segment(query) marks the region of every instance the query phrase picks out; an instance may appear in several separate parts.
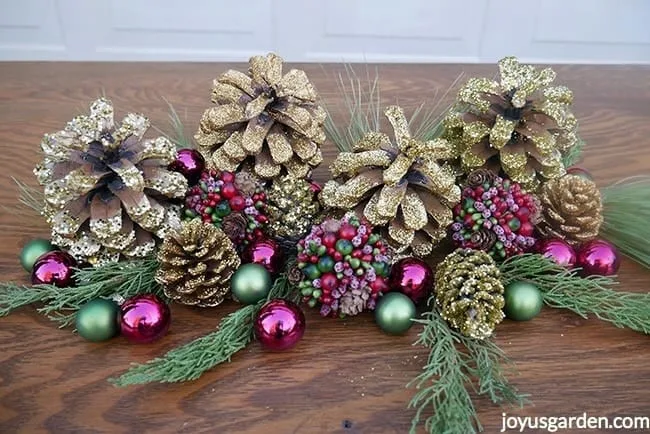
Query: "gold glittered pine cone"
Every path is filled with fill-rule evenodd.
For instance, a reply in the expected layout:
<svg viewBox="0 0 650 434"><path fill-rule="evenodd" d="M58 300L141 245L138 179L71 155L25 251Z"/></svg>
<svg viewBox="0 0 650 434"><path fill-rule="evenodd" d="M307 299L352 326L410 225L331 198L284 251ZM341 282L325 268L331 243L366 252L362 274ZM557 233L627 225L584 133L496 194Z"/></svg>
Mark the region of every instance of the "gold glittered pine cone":
<svg viewBox="0 0 650 434"><path fill-rule="evenodd" d="M495 81L485 78L472 78L460 89L457 105L445 119L446 130L444 136L456 145L460 153L463 169L467 172L483 167L499 172L501 168L509 178L530 190L535 190L541 182L561 176L566 172L561 160L561 154L576 144L578 140L576 133L577 121L571 110L573 96L571 91L563 86L551 86L556 74L550 67L537 72L532 65L521 65L515 57L507 57L499 61L500 81Z"/></svg>
<svg viewBox="0 0 650 434"><path fill-rule="evenodd" d="M458 249L446 257L437 267L435 277L435 287L436 305L443 319L447 321L450 326L466 336L477 339L484 339L490 336L497 324L503 320L504 316L503 309L506 303L503 296L504 287L500 279L500 270L490 255L483 251L467 249Z"/></svg>
<svg viewBox="0 0 650 434"><path fill-rule="evenodd" d="M204 223L199 219L194 219L183 223L179 230L171 233L160 247L158 254L160 266L156 274L156 281L163 285L165 295L171 299L183 304L204 307L211 307L219 305L230 291L230 278L240 264L240 259L233 244L225 233L220 229L211 224Z"/></svg>
<svg viewBox="0 0 650 434"><path fill-rule="evenodd" d="M443 139L421 141L411 137L403 110L396 106L390 106L384 111L394 130L394 141L386 134L378 132L369 132L354 145L353 152L341 152L330 167L334 180L326 182L321 193L321 200L324 206L354 211L360 218L365 217L371 225L383 227L385 237L397 253L409 252L418 256L428 256L437 242L446 236L446 229L453 219L451 208L459 202L461 192L455 181L455 174L450 167L442 165L441 161L453 159L457 156L452 146Z"/></svg>
<svg viewBox="0 0 650 434"><path fill-rule="evenodd" d="M90 114L75 117L63 130L45 135L41 143L44 159L34 170L40 184L44 186L45 206L43 212L51 226L53 243L66 250L79 261L91 263L95 266L125 258L143 257L152 252L158 240L164 238L171 226L179 222L179 207L173 204L173 199L183 199L187 188L187 181L180 173L169 171L167 167L177 156L175 145L164 137L142 140L149 126L149 120L142 115L130 113L117 125L114 121L114 108L109 100L101 98L90 105Z"/></svg>
<svg viewBox="0 0 650 434"><path fill-rule="evenodd" d="M248 74L233 70L227 71L213 82L212 101L217 105L205 111L195 138L201 151L211 167L227 171L236 171L243 162L252 163L254 172L262 178L270 179L286 173L296 177L304 177L322 161L320 146L325 140L324 123L326 112L317 102L318 96L304 71L295 69L283 74L283 59L272 53L265 56L255 56L250 59Z"/></svg>
<svg viewBox="0 0 650 434"><path fill-rule="evenodd" d="M594 182L581 176L568 174L558 179L553 180L542 185L539 196L542 212L542 220L538 225L539 231L547 237L561 238L573 246L596 238L603 220L602 212L603 208L601 194Z"/></svg>
<svg viewBox="0 0 650 434"><path fill-rule="evenodd" d="M287 246L293 244L294 249L298 241L309 232L320 210L320 205L313 192L310 183L304 179L289 176L285 176L274 180L267 192L267 213L270 219L269 233L281 242L288 242Z"/></svg>

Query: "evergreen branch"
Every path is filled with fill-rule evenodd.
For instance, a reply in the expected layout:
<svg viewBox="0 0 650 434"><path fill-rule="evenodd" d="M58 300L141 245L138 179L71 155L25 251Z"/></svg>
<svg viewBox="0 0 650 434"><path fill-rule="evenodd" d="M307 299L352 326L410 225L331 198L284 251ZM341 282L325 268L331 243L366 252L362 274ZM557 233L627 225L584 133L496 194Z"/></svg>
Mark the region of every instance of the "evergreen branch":
<svg viewBox="0 0 650 434"><path fill-rule="evenodd" d="M178 113L174 107L167 99L163 98L169 109L168 120L171 133L164 131L156 126L152 126L158 133L162 134L175 144L177 149L191 148L195 147L191 136L188 136L185 130L184 122L180 117Z"/></svg>
<svg viewBox="0 0 650 434"><path fill-rule="evenodd" d="M581 160L585 144L584 139L583 141L579 136L575 145L568 149L564 155L562 155L562 162L565 168L567 168L576 164Z"/></svg>
<svg viewBox="0 0 650 434"><path fill-rule="evenodd" d="M197 379L205 372L222 363L230 362L231 358L250 343L254 336L254 320L260 308L270 299L283 298L298 302L300 295L289 283L286 274L282 274L276 280L267 298L255 304L242 307L225 317L220 323L217 329L209 334L194 340L180 347L171 350L163 356L149 361L143 364L133 364L131 368L120 376L109 380L113 384L119 387L156 382L166 383L190 381Z"/></svg>
<svg viewBox="0 0 650 434"><path fill-rule="evenodd" d="M59 288L53 285L44 285L28 286L11 283L0 284L0 316L5 316L15 309L33 303L40 302L44 304L38 311L52 320L59 322L61 328L67 326L74 322L77 310L84 304L95 298L104 297L109 297L116 294L128 298L138 294L151 293L164 297L162 287L153 279L159 263L153 258L139 260L124 262L111 263L95 268L85 268L76 270L75 275L76 286L68 288Z"/></svg>
<svg viewBox="0 0 650 434"><path fill-rule="evenodd" d="M458 339L435 309L423 314L424 319L416 321L425 325L415 344L431 348L427 363L423 368L422 372L406 386L418 389L407 407L417 409L412 421L410 432L414 434L425 411L429 410L433 412L425 421L425 430L430 433L463 434L472 434L482 429L468 390L470 379L468 372L470 368L468 357L457 349Z"/></svg>
<svg viewBox="0 0 650 434"><path fill-rule="evenodd" d="M650 246L647 241L650 237L650 199L650 176L639 176L625 179L602 189L601 193L603 202L603 214L604 220L600 230L600 235L617 246L622 253L646 267L650 269Z"/></svg>
<svg viewBox="0 0 650 434"><path fill-rule="evenodd" d="M500 266L504 285L519 281L527 281L538 287L542 292L546 304L555 308L568 309L587 319L589 315L594 315L598 318L611 323L620 328L628 328L650 335L650 293L636 293L617 291L610 288L618 283L612 278L600 276L580 277L576 269L566 269L558 265L550 259L538 254L527 254L508 258Z"/></svg>

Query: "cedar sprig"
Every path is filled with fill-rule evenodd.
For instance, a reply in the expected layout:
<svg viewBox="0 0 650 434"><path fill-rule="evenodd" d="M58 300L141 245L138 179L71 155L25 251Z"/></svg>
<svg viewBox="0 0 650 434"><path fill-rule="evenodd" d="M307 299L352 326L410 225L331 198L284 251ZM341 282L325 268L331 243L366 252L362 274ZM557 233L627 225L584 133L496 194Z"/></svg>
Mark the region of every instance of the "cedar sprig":
<svg viewBox="0 0 650 434"><path fill-rule="evenodd" d="M504 285L519 281L527 281L538 287L542 292L545 303L551 307L571 310L584 318L593 315L602 320L609 322L621 328L628 328L650 335L650 293L635 293L612 290L617 283L614 277L593 276L581 277L578 273L579 269L567 269L558 265L550 259L538 254L526 254L508 258L500 266Z"/></svg>
<svg viewBox="0 0 650 434"><path fill-rule="evenodd" d="M423 319L415 321L425 325L415 345L421 345L430 349L428 360L422 371L408 386L418 388L417 392L409 403L409 408L416 408L416 414L412 420L411 433L415 433L425 410L433 412L425 421L425 429L430 433L469 434L478 432L482 430L470 393L471 390L480 395L486 394L495 403L522 406L526 401L525 396L519 393L515 387L508 382L506 375L513 367L512 363L493 340L477 340L466 337L451 329L435 309L423 314ZM461 351L458 347L465 347L465 352Z"/></svg>
<svg viewBox="0 0 650 434"><path fill-rule="evenodd" d="M158 266L158 262L152 258L124 262L110 263L94 268L90 267L75 270L76 287L60 288L53 285L39 285L31 286L8 283L0 284L0 316L5 316L17 308L34 303L43 303L38 312L59 323L62 328L74 323L76 313L82 305L93 299L101 297L110 297L116 295L127 298L140 294L152 293L164 297L161 286L155 281L154 276Z"/></svg>
<svg viewBox="0 0 650 434"><path fill-rule="evenodd" d="M220 364L229 362L235 354L246 347L252 340L254 336L254 330L253 326L255 317L260 308L270 299L281 298L298 301L300 295L289 282L285 272L277 278L267 298L255 304L242 307L225 317L215 331L168 352L163 356L149 361L143 364L133 364L129 370L120 376L109 380L113 384L119 387L157 382L164 383L191 381L199 378L203 373ZM287 270L292 266L289 262Z"/></svg>

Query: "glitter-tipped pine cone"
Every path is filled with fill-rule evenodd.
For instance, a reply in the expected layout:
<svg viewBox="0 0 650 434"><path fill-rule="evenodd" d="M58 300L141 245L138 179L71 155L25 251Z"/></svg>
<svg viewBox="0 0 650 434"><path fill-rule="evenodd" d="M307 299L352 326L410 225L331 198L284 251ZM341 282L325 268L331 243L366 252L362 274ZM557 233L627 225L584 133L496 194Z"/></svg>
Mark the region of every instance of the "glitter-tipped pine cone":
<svg viewBox="0 0 650 434"><path fill-rule="evenodd" d="M499 269L493 260L486 252L468 249L458 249L446 257L437 267L435 278L435 290L436 304L442 317L454 329L466 336L477 339L484 339L492 335L494 329L504 318L503 309L506 303L503 296L504 290Z"/></svg>
<svg viewBox="0 0 650 434"><path fill-rule="evenodd" d="M373 233L371 226L352 215L348 215L340 219L327 219L319 225L314 225L308 235L298 243L297 264L303 275L302 280L298 285L304 300L310 307L320 307L321 316L339 317L356 315L365 310L373 310L379 296L388 291L388 279L390 268L390 251L380 235Z"/></svg>
<svg viewBox="0 0 650 434"><path fill-rule="evenodd" d="M525 253L535 245L534 226L539 221L540 205L536 197L525 192L519 184L497 176L489 170L479 169L469 174L466 185L463 190L461 201L454 209L454 222L450 227L452 240L457 247L486 251L496 260L502 260L510 256Z"/></svg>
<svg viewBox="0 0 650 434"><path fill-rule="evenodd" d="M452 208L460 201L460 188L456 185L455 173L442 162L457 157L453 147L442 138L424 142L411 137L403 110L396 106L390 106L384 111L394 130L394 142L386 133L370 132L354 145L353 152L341 152L330 167L332 175L336 179L326 183L321 194L321 200L325 206L353 211L360 217L367 219L371 225L383 228L383 236L399 252L410 252L418 256L426 256L431 253L435 244L446 236L446 228L452 221Z"/></svg>
<svg viewBox="0 0 650 434"><path fill-rule="evenodd" d="M461 89L458 96L458 103L445 120L446 130L445 136L458 147L463 168L468 172L481 167L490 169L498 173L502 170L509 178L529 189L535 190L541 182L562 176L565 172L561 158L562 154L578 142L576 117L571 113L572 92L564 86L552 86L556 73L550 68L538 71L529 65L521 65L515 57L508 57L499 61L500 81L483 78L472 78Z"/></svg>
<svg viewBox="0 0 650 434"><path fill-rule="evenodd" d="M298 241L308 233L320 210L320 206L312 187L308 181L302 178L297 178L285 176L274 180L267 193L268 204L267 211L270 220L269 233L282 244L285 249L294 251Z"/></svg>
<svg viewBox="0 0 650 434"><path fill-rule="evenodd" d="M219 305L230 291L230 280L233 273L240 266L240 259L233 244L223 231L211 224L206 224L197 218L188 222L184 222L179 230L171 232L159 249L158 256L160 267L156 274L156 280L162 285L166 296L175 301L183 304L204 307L211 307Z"/></svg>
<svg viewBox="0 0 650 434"><path fill-rule="evenodd" d="M142 139L150 124L143 115L128 113L118 125L114 121L114 108L109 100L102 98L92 103L89 115L77 116L60 131L45 135L41 143L44 158L34 171L40 184L44 186L45 203L43 213L52 227L52 242L66 250L78 260L96 265L117 261L121 258L143 257L151 253L159 240L165 238L170 227L179 222L179 208L173 204L173 199L182 199L187 188L187 181L181 174L168 170L167 166L176 159L175 145L165 138Z"/></svg>
<svg viewBox="0 0 650 434"><path fill-rule="evenodd" d="M548 237L560 238L573 245L577 245L591 240L597 237L603 220L603 206L600 192L594 182L581 176L568 174L558 179L545 183L540 190L540 199L542 206L542 220L538 225L539 231Z"/></svg>
<svg viewBox="0 0 650 434"><path fill-rule="evenodd" d="M250 59L248 73L232 70L226 72L213 82L212 101L217 105L205 111L195 138L203 155L210 166L222 170L235 172L244 162L252 163L254 172L262 178L269 179L287 173L296 177L304 177L322 161L320 146L325 140L323 125L327 112L317 103L318 95L303 70L292 69L283 75L283 59L272 53L265 56L255 56Z"/></svg>

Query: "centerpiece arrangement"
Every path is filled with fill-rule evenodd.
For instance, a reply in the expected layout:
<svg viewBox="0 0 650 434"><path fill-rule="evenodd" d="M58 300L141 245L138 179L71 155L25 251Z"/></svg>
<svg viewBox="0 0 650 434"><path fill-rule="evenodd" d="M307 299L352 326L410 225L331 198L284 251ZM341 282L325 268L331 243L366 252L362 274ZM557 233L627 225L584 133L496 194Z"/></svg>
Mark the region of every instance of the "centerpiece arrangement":
<svg viewBox="0 0 650 434"><path fill-rule="evenodd" d="M532 321L545 305L588 315L646 334L650 333L650 294L614 290L621 254L650 266L650 252L643 237L650 213L650 182L641 176L599 190L587 170L575 166L583 147L569 89L556 83L552 69L538 70L511 57L500 60L498 79L470 78L459 90L456 102L441 114L419 109L410 117L397 105L381 107L376 81L347 101L350 117L348 125L335 124L304 71L285 68L279 55L252 56L247 71L228 70L213 82L211 100L192 142L172 137L148 137L149 120L132 112L116 123L112 103L103 97L91 104L89 114L75 117L62 130L45 135L41 143L42 161L34 170L40 189L19 181L22 202L42 215L51 228L51 239L34 239L25 245L19 258L33 285L0 284L0 317L24 305L37 304L38 311L65 327L74 325L79 337L95 343L120 335L137 344L162 339L171 322L168 302L210 308L231 299L241 307L221 320L219 328L108 381L120 387L143 383L191 381L223 362L255 340L268 350L285 351L298 344L306 327L303 309L315 308L326 322L372 310L379 329L388 334L402 334L415 325L421 329L416 343L431 350L420 374L412 382L413 433L421 422L429 432L472 433L481 429L471 394L486 395L497 405L523 405L527 400L505 377L510 362L492 338L505 317L517 321ZM333 145L340 151L330 166L331 179L320 186L310 174L323 160L321 149Z"/></svg>

